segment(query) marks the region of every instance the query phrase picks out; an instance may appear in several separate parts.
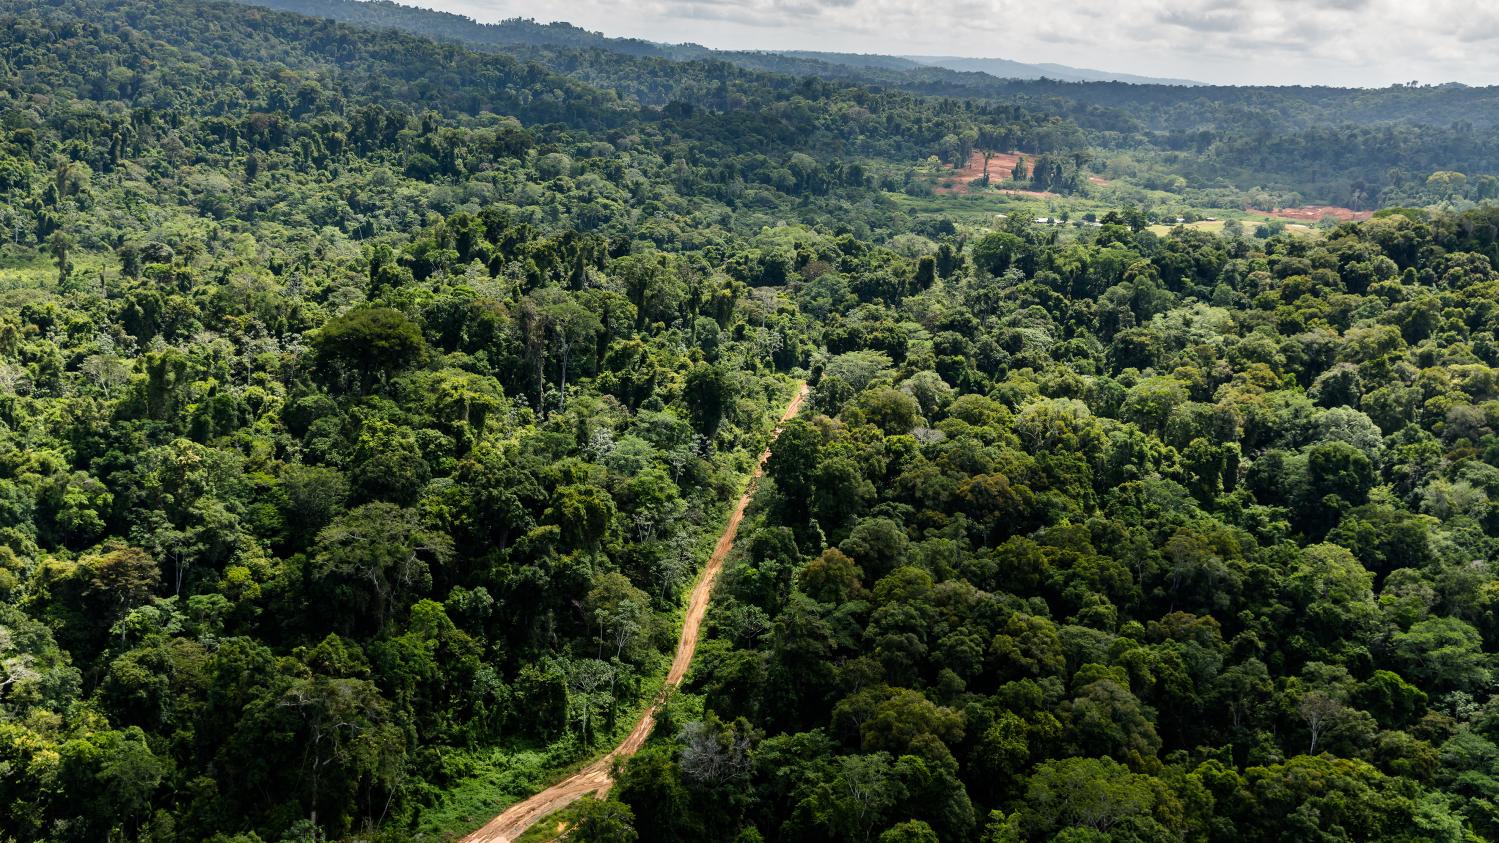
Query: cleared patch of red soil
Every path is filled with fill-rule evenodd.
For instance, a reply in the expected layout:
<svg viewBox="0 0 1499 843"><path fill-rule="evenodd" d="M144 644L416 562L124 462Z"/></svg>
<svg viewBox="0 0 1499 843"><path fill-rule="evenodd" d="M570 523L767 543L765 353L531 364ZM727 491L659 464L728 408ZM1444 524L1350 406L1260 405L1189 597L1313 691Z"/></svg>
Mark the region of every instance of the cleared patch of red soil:
<svg viewBox="0 0 1499 843"><path fill-rule="evenodd" d="M1336 206L1303 206L1295 208L1284 208L1268 211L1259 210L1251 208L1246 209L1249 213L1265 215L1290 220L1316 222L1329 217L1342 221L1362 221L1372 218L1372 211L1355 211L1348 208Z"/></svg>
<svg viewBox="0 0 1499 843"><path fill-rule="evenodd" d="M934 190L938 193L967 193L969 189L969 182L982 177L985 169L983 153L974 150L964 167L946 172L941 175ZM1029 179L1034 156L1016 152L992 154L988 163L988 168L991 184L1007 182L1011 179L1013 169L1022 155L1026 160L1026 170L1025 177ZM1016 195L1036 195L1029 191L1016 191Z"/></svg>
<svg viewBox="0 0 1499 843"><path fill-rule="evenodd" d="M984 158L982 152L974 151L967 162L961 169L945 171L938 179L934 191L938 193L965 194L970 191L970 182L982 178L984 171ZM994 153L990 158L988 164L991 185L999 186L1011 182L1013 171L1020 158L1025 157L1025 178L1030 178L1035 156L1021 152ZM1010 188L1002 188L998 192L1009 195L1024 196L1036 198L1055 198L1057 193ZM1092 184L1101 186L1109 184L1108 180L1095 176L1089 176L1088 181Z"/></svg>

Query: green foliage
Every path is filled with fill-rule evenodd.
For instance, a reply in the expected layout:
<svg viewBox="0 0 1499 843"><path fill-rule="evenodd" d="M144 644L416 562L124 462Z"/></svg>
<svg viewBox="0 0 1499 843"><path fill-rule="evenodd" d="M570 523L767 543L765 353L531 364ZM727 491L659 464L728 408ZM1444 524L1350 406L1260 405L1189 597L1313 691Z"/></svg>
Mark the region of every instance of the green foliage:
<svg viewBox="0 0 1499 843"><path fill-rule="evenodd" d="M692 203L727 208L708 169L675 186L662 115L624 107L616 97L528 65L389 33L378 36L231 5L76 2L6 9L5 53L28 69L0 97L7 106L50 91L48 102L0 128L6 317L0 318L0 768L0 836L20 840L316 839L449 833L479 820L474 793L490 785L517 796L617 732L663 670L679 599L786 393L789 368L810 362L804 323L776 297L751 302L745 287L717 270L757 250L744 236L797 200L776 192L736 230ZM799 558L780 550L765 599L784 602ZM811 191L836 162L821 149L796 160Z"/></svg>
<svg viewBox="0 0 1499 843"><path fill-rule="evenodd" d="M389 308L376 307L354 310L326 323L315 335L313 346L319 364L338 382L353 382L359 389L368 389L374 382L383 383L391 375L405 368L417 360L423 351L423 341L419 327L399 311Z"/></svg>
<svg viewBox="0 0 1499 843"><path fill-rule="evenodd" d="M0 701L0 838L22 841L420 839L460 832L616 738L665 671L681 599L796 379L813 383L812 402L780 435L715 600L693 675L643 751L620 766L617 799L584 802L570 817L575 840L1473 840L1499 835L1494 648L1499 645L1499 409L1499 213L1394 212L1304 237L1147 231L1147 210L1130 206L1074 226L1032 225L1015 213L994 231L901 209L912 161L1023 146L1033 187L1084 192L1090 134L1152 178L1232 179L1265 173L1357 202L1433 195L1456 208L1485 194L1489 142L1449 128L1275 126L1334 115L1361 124L1486 102L1489 91L1247 91L1233 108L1210 92L1003 82L939 72L874 72L791 57L704 54L517 21L491 30L382 3L318 8L465 42L486 52L242 6L174 0L25 0L4 11L0 159ZM1386 172L1415 159L1439 178Z"/></svg>
<svg viewBox="0 0 1499 843"><path fill-rule="evenodd" d="M1142 315L1098 319L1120 286L1059 283L1065 271L1119 247L1108 230L1065 243L1019 224L970 244L976 260L941 286L902 298L896 310L922 329L895 360L877 335L854 341L835 323L823 327L840 351L825 362L813 416L790 424L773 450L757 529L795 538L799 561L788 600L767 601L756 588L768 548L751 550L716 599L713 633L692 683L705 694L705 717L744 717L766 736L751 742L752 774L731 803L674 809L675 829L731 812L730 826L849 839L968 839L986 811L983 840L1233 840L1307 838L1337 827L1339 839L1479 839L1490 831L1492 796L1467 773L1489 759L1495 691L1487 611L1495 524L1487 509L1494 455L1487 417L1450 408L1494 399L1488 380L1499 358L1468 351L1492 326L1492 309L1469 293L1444 288L1401 246L1368 248L1413 225L1406 217L1339 228L1320 241L1273 240L1261 248L1183 233L1132 241L1106 277L1173 278ZM1444 295L1453 314L1419 351L1407 343L1382 295L1404 300ZM1351 293L1349 255L1372 255L1417 268L1384 292ZM1416 394L1402 419L1384 425L1389 382ZM1493 213L1481 211L1419 230L1436 242ZM1218 283L1245 293L1233 307L1201 303ZM1035 264L1018 270L995 256L1001 244ZM986 319L968 315L983 288ZM678 787L662 766L655 787Z"/></svg>

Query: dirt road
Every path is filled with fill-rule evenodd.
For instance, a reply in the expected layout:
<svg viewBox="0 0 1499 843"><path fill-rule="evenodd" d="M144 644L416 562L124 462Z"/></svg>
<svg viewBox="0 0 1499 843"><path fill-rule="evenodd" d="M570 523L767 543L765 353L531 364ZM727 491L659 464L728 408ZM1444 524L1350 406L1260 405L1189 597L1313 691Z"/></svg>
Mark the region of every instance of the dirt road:
<svg viewBox="0 0 1499 843"><path fill-rule="evenodd" d="M484 826L462 839L461 843L509 843L538 821L590 793L606 794L613 783L610 773L614 761L634 754L649 736L654 725L656 711L665 692L664 687L662 694L650 705L627 737L606 755L559 783L507 809ZM749 483L734 509L707 563L692 590L675 654L665 681L666 688L678 686L688 670L698 642L701 625L709 603L713 587L736 538L737 531L770 452L768 447L760 456ZM809 391L804 383L783 412L781 425L795 416Z"/></svg>

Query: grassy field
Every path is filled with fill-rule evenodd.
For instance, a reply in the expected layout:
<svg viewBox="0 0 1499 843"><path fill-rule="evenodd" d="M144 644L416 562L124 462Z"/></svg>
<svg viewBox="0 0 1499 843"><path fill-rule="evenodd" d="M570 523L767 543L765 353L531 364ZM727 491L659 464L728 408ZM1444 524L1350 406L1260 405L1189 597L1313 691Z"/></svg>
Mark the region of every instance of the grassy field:
<svg viewBox="0 0 1499 843"><path fill-rule="evenodd" d="M0 290L36 289L54 291L58 289L58 275L56 261L52 256L42 251L8 244L0 248ZM118 263L113 255L74 251L70 257L73 268L68 283L79 288L97 287L105 281L112 282L118 278Z"/></svg>
<svg viewBox="0 0 1499 843"><path fill-rule="evenodd" d="M1056 219L1066 214L1070 222L1059 227L1069 231L1090 212L1098 219L1119 207L1118 203L1099 198L1073 196L1044 199L1003 194L993 191L976 191L965 194L939 194L916 196L900 193L886 193L887 198L908 214L945 215L962 227L976 231L993 229L1005 215L1017 215L1029 219L1043 218ZM1214 218L1180 224L1188 227L1220 234L1227 220L1235 219L1243 223L1246 235L1252 235L1259 224L1280 223L1288 233L1309 234L1319 231L1316 226L1290 222L1263 214L1253 214L1237 209L1204 208L1191 210L1196 215ZM1179 224L1154 224L1147 229L1163 237Z"/></svg>
<svg viewBox="0 0 1499 843"><path fill-rule="evenodd" d="M1254 228L1261 224L1276 222L1282 223L1285 231L1294 234L1309 234L1317 231L1315 227L1297 223L1291 223L1268 216L1229 211L1215 211L1214 214L1221 213L1226 216L1211 220L1202 220L1194 222L1168 225L1164 224L1149 226L1148 230L1163 236L1178 226L1218 234L1222 233L1227 218L1238 219L1244 224L1245 234L1253 234Z"/></svg>
<svg viewBox="0 0 1499 843"><path fill-rule="evenodd" d="M1206 220L1180 224L1183 228L1206 231L1216 234L1222 233L1226 221L1222 219L1217 219L1210 221ZM1159 235L1165 235L1178 225L1159 224L1147 227L1151 231Z"/></svg>

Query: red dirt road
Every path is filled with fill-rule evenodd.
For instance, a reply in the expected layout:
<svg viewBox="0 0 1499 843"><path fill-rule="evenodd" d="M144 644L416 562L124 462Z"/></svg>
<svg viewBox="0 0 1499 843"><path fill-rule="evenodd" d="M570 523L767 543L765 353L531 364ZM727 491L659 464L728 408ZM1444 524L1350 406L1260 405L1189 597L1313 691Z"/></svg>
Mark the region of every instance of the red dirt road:
<svg viewBox="0 0 1499 843"><path fill-rule="evenodd" d="M590 793L606 794L612 785L611 769L615 760L634 755L653 730L655 713L667 689L679 685L690 666L698 641L702 622L709 604L713 587L736 538L739 527L770 452L769 447L760 455L755 469L691 594L676 651L661 694L647 709L626 738L610 752L564 780L510 807L481 828L463 838L459 843L509 843L537 822ZM779 433L782 425L796 415L809 392L807 385L803 384L787 406L772 438Z"/></svg>

